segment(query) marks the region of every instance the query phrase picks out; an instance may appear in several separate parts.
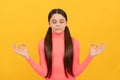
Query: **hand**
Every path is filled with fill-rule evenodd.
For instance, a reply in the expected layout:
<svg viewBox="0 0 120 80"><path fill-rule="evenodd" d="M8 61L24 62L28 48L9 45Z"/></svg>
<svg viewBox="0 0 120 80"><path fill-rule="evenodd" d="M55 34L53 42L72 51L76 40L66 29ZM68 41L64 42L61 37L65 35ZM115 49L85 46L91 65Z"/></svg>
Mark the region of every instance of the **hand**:
<svg viewBox="0 0 120 80"><path fill-rule="evenodd" d="M20 44L17 48L16 45L14 43L13 48L16 53L21 55L25 57L25 58L29 58L28 52L27 48L25 44Z"/></svg>
<svg viewBox="0 0 120 80"><path fill-rule="evenodd" d="M93 44L92 44L90 48L90 55L93 57L103 52L105 47L104 44L97 46L99 45Z"/></svg>

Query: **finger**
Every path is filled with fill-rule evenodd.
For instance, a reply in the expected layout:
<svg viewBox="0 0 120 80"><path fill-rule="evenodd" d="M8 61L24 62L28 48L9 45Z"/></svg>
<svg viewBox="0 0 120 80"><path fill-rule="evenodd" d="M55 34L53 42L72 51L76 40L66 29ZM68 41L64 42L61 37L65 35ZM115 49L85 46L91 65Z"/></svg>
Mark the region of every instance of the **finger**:
<svg viewBox="0 0 120 80"><path fill-rule="evenodd" d="M13 48L16 53L20 54L21 50L17 48L15 44L13 44Z"/></svg>
<svg viewBox="0 0 120 80"><path fill-rule="evenodd" d="M17 53L18 50L15 44L13 44L13 48L15 52L16 51Z"/></svg>
<svg viewBox="0 0 120 80"><path fill-rule="evenodd" d="M99 49L99 45L97 44L92 44L92 47L96 49L96 50Z"/></svg>
<svg viewBox="0 0 120 80"><path fill-rule="evenodd" d="M14 43L12 47L13 47L14 50L16 47L16 45Z"/></svg>
<svg viewBox="0 0 120 80"><path fill-rule="evenodd" d="M102 53L105 48L103 47L102 47L100 50L101 50Z"/></svg>
<svg viewBox="0 0 120 80"><path fill-rule="evenodd" d="M91 43L91 46L95 46L97 45L93 43L92 45Z"/></svg>
<svg viewBox="0 0 120 80"><path fill-rule="evenodd" d="M105 46L104 44L101 44L100 49L103 50L104 50Z"/></svg>
<svg viewBox="0 0 120 80"><path fill-rule="evenodd" d="M103 46L101 45L96 45L96 50L98 54L102 52Z"/></svg>
<svg viewBox="0 0 120 80"><path fill-rule="evenodd" d="M25 44L20 44L18 47L18 49L22 49L22 51L25 47Z"/></svg>
<svg viewBox="0 0 120 80"><path fill-rule="evenodd" d="M91 44L91 48L96 48L96 45L95 44Z"/></svg>
<svg viewBox="0 0 120 80"><path fill-rule="evenodd" d="M20 44L20 46L25 46L25 44Z"/></svg>
<svg viewBox="0 0 120 80"><path fill-rule="evenodd" d="M22 46L22 50L28 49L27 48L25 44L24 43Z"/></svg>
<svg viewBox="0 0 120 80"><path fill-rule="evenodd" d="M102 53L104 50L104 48L100 48L99 51L99 53Z"/></svg>
<svg viewBox="0 0 120 80"><path fill-rule="evenodd" d="M96 45L97 50L98 49L100 49L104 48L104 44L100 44L102 45Z"/></svg>

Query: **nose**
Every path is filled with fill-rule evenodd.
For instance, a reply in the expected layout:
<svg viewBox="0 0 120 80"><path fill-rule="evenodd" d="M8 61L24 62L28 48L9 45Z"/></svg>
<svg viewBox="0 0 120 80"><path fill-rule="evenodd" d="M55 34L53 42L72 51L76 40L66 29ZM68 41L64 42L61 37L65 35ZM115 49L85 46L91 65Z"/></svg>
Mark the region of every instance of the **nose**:
<svg viewBox="0 0 120 80"><path fill-rule="evenodd" d="M57 27L60 27L60 23L58 21L57 23Z"/></svg>

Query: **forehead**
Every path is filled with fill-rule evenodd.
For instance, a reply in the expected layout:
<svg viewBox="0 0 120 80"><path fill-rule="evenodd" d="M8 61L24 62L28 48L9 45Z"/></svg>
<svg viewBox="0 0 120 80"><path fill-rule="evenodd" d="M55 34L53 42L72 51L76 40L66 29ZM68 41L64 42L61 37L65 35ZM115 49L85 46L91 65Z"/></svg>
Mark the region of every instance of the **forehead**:
<svg viewBox="0 0 120 80"><path fill-rule="evenodd" d="M51 18L51 20L59 20L64 19L65 20L64 16L63 16L60 14L56 14L58 13L54 14L53 14Z"/></svg>

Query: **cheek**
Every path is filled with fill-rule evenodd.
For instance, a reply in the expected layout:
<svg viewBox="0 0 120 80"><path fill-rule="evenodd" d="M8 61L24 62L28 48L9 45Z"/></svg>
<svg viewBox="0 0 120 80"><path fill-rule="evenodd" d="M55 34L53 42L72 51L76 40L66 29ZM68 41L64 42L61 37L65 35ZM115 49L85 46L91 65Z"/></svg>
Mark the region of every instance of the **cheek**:
<svg viewBox="0 0 120 80"><path fill-rule="evenodd" d="M52 24L49 26L53 28L56 26Z"/></svg>
<svg viewBox="0 0 120 80"><path fill-rule="evenodd" d="M56 25L51 22L49 22L49 26L52 27Z"/></svg>
<svg viewBox="0 0 120 80"><path fill-rule="evenodd" d="M52 27L53 26L50 22L49 25L49 27Z"/></svg>
<svg viewBox="0 0 120 80"><path fill-rule="evenodd" d="M50 24L49 27L51 27L54 31L55 25L54 24Z"/></svg>
<svg viewBox="0 0 120 80"><path fill-rule="evenodd" d="M65 26L67 26L67 23L62 24Z"/></svg>
<svg viewBox="0 0 120 80"><path fill-rule="evenodd" d="M64 24L61 26L65 27L68 25Z"/></svg>
<svg viewBox="0 0 120 80"><path fill-rule="evenodd" d="M50 27L51 25L50 21L49 23L48 23Z"/></svg>

